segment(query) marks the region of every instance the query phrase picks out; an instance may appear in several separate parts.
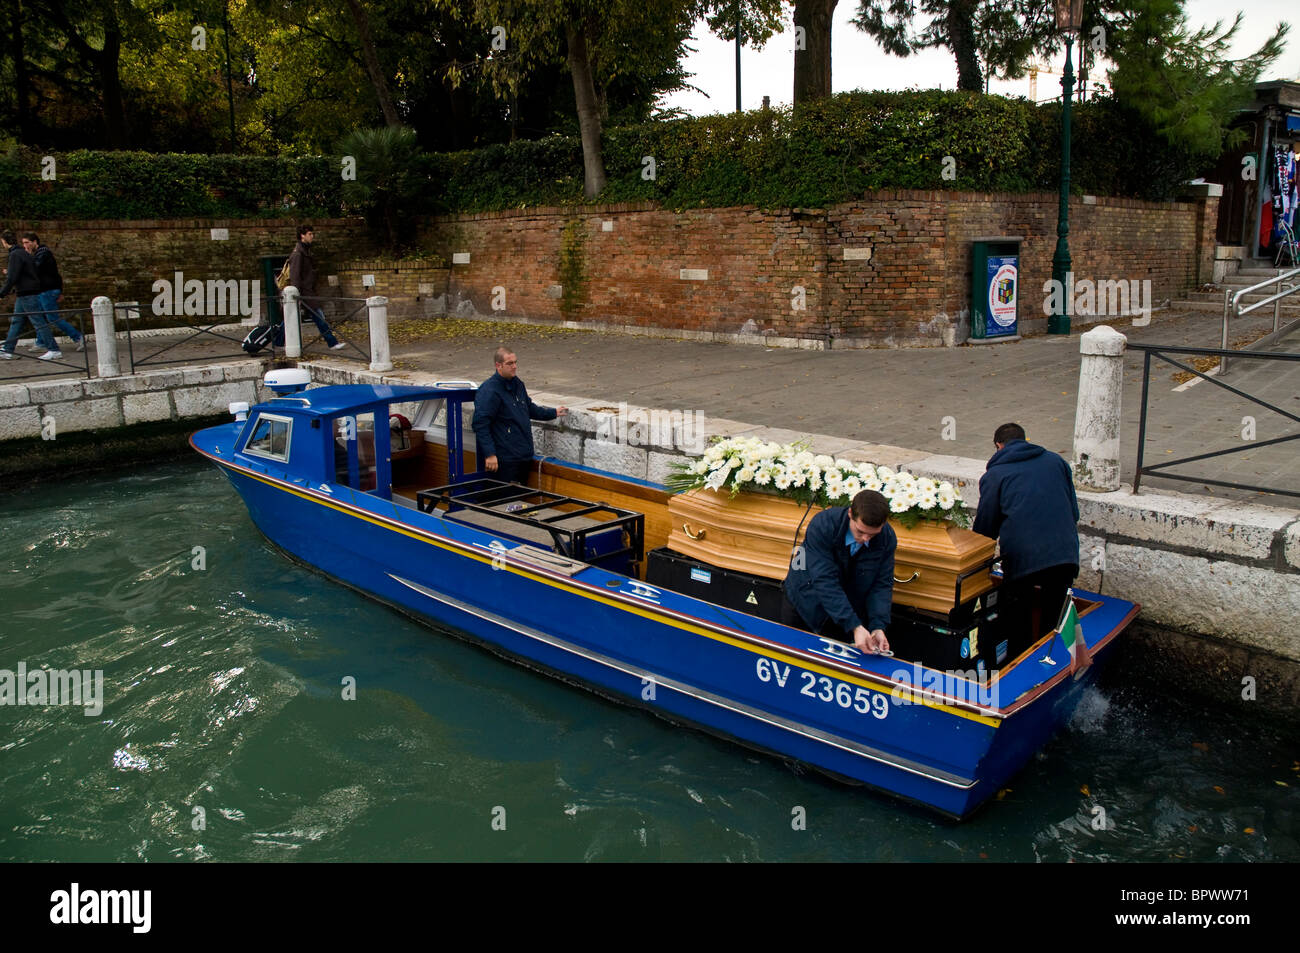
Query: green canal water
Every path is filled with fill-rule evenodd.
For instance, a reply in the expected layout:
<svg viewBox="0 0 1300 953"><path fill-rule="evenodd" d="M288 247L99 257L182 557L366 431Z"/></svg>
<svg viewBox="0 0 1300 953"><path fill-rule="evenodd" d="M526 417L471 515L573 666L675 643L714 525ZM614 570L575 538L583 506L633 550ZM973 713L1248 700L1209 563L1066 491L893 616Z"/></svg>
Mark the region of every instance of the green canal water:
<svg viewBox="0 0 1300 953"><path fill-rule="evenodd" d="M1012 783L1001 799L961 826L608 701L529 671L410 619L286 560L260 536L222 475L197 462L27 488L13 495L0 540L0 668L103 670L105 704L97 716L75 707L0 705L0 859L110 861L636 860L842 861L1300 860L1300 744L1280 726L1248 722L1151 690L1119 668L1089 694L1074 721ZM356 680L355 700L342 698L348 677Z"/></svg>

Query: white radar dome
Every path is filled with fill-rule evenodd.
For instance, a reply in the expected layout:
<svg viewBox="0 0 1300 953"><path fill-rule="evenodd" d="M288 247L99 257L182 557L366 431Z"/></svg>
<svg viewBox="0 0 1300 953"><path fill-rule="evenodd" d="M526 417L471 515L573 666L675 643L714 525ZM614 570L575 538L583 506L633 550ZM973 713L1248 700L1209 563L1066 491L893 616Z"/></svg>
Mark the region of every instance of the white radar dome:
<svg viewBox="0 0 1300 953"><path fill-rule="evenodd" d="M276 369L267 373L264 378L264 385L279 394L295 393L305 389L310 382L310 375L307 370L299 368Z"/></svg>

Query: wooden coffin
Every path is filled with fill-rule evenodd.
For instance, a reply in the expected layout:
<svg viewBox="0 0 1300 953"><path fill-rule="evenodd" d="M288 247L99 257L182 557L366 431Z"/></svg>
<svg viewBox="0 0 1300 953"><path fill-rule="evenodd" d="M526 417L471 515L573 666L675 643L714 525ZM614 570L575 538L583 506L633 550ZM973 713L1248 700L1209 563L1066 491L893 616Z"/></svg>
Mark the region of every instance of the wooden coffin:
<svg viewBox="0 0 1300 953"><path fill-rule="evenodd" d="M809 520L822 508L806 506L784 498L755 493L741 493L731 499L728 491L694 490L669 498L671 528L668 544L675 551L720 567L781 580L786 576L794 546L801 542ZM890 519L899 540L895 560L894 603L945 614L956 606L958 576L972 573L961 581L960 596L963 603L994 588L988 569L996 547L993 539L944 523L922 523L909 530Z"/></svg>

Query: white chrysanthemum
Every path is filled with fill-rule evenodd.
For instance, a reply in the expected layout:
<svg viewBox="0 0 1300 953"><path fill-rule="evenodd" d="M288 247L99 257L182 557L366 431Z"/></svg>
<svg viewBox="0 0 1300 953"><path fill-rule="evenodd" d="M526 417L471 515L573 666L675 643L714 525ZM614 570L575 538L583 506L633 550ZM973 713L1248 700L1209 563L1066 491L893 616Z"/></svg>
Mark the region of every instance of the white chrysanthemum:
<svg viewBox="0 0 1300 953"><path fill-rule="evenodd" d="M923 493L919 495L919 504L922 509L933 509L937 504L937 497L935 493Z"/></svg>
<svg viewBox="0 0 1300 953"><path fill-rule="evenodd" d="M881 492L884 485L879 479L874 477L863 479L863 488L866 489Z"/></svg>
<svg viewBox="0 0 1300 953"><path fill-rule="evenodd" d="M863 489L858 479L853 476L843 481L843 492L851 498L856 496Z"/></svg>
<svg viewBox="0 0 1300 953"><path fill-rule="evenodd" d="M897 497L890 500L890 511L896 513L901 513L910 508L908 503L900 497Z"/></svg>
<svg viewBox="0 0 1300 953"><path fill-rule="evenodd" d="M772 481L772 473L770 469L766 467L762 467L755 472L754 477L755 484L764 486L769 485Z"/></svg>
<svg viewBox="0 0 1300 953"><path fill-rule="evenodd" d="M938 504L943 510L951 510L955 504L955 499L952 495L940 493L937 498Z"/></svg>
<svg viewBox="0 0 1300 953"><path fill-rule="evenodd" d="M859 465L856 469L858 475L864 486L873 481L878 483L882 481L878 478L876 468L867 462Z"/></svg>
<svg viewBox="0 0 1300 953"><path fill-rule="evenodd" d="M822 454L818 454L813 458L813 462L819 467L824 468L834 466L834 459L828 455Z"/></svg>
<svg viewBox="0 0 1300 953"><path fill-rule="evenodd" d="M895 472L892 468L885 466L876 467L876 473L878 477L882 482L887 483L891 481L895 476Z"/></svg>
<svg viewBox="0 0 1300 953"><path fill-rule="evenodd" d="M796 467L795 469L788 471L789 479L789 485L793 487L803 487L807 482L808 478L806 472Z"/></svg>
<svg viewBox="0 0 1300 953"><path fill-rule="evenodd" d="M782 467L773 475L773 484L777 490L785 490L789 488L791 483L790 476L787 470Z"/></svg>
<svg viewBox="0 0 1300 953"><path fill-rule="evenodd" d="M937 486L933 480L927 477L923 477L916 480L918 492L923 495L929 495L937 492Z"/></svg>
<svg viewBox="0 0 1300 953"><path fill-rule="evenodd" d="M832 470L826 476L824 485L827 496L832 500L836 500L844 494L844 485L837 471Z"/></svg>
<svg viewBox="0 0 1300 953"><path fill-rule="evenodd" d="M945 481L938 484L938 491L943 494L946 494L950 496L955 496L955 490L950 482Z"/></svg>

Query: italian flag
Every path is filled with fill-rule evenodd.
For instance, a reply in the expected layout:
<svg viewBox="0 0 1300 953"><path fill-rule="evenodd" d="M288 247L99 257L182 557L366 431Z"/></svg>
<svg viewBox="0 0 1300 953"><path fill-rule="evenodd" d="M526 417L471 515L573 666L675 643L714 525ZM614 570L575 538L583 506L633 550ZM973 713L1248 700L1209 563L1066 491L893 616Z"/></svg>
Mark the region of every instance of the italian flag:
<svg viewBox="0 0 1300 953"><path fill-rule="evenodd" d="M1071 656L1071 668L1077 679L1092 662L1091 654L1086 644L1073 598L1073 591L1068 589L1065 612L1057 628Z"/></svg>

